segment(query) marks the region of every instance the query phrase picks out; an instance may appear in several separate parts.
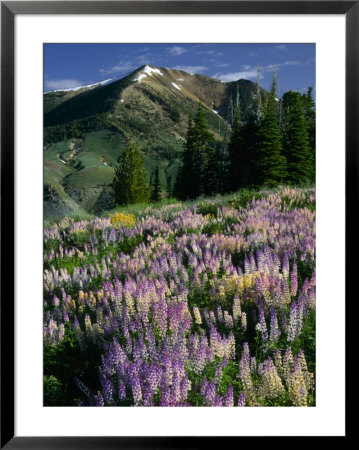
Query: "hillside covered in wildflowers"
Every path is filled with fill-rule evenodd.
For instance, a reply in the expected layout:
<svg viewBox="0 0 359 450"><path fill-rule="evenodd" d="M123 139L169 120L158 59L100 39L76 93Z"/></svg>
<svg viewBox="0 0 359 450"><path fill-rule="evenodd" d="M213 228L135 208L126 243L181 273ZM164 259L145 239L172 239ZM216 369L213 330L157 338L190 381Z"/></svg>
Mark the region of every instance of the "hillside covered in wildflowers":
<svg viewBox="0 0 359 450"><path fill-rule="evenodd" d="M66 218L45 228L44 283L44 405L116 406L315 406L315 310L316 306L315 249L315 189L279 188L275 190L249 191L190 202L179 202L138 209L134 215L122 210L106 217L77 221Z"/></svg>

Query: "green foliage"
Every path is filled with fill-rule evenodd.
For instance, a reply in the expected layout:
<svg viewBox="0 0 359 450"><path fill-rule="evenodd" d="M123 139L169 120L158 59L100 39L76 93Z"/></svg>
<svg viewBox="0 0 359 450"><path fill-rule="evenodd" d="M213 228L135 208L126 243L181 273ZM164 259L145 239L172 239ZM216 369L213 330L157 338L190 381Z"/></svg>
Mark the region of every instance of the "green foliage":
<svg viewBox="0 0 359 450"><path fill-rule="evenodd" d="M267 104L264 109L263 116L259 133L259 140L257 153L258 157L258 174L257 185L267 185L271 187L275 186L283 182L286 178L286 160L282 153L282 139L277 114L276 105L275 91L273 87L268 99Z"/></svg>
<svg viewBox="0 0 359 450"><path fill-rule="evenodd" d="M79 347L78 341L71 327L67 324L65 324L65 338L58 346L44 345L44 404L47 406L58 406L62 405L71 406L76 406L78 401L81 397L81 393L75 383L74 378L80 378L89 388L97 387L98 379L98 372L92 368L100 366L101 356L101 351L99 347L91 343L87 343L85 350L81 351Z"/></svg>
<svg viewBox="0 0 359 450"><path fill-rule="evenodd" d="M146 171L144 167L144 161L138 148L133 143L122 152L118 158L118 166L115 170L115 175L112 186L114 191L115 203L118 205L125 205L133 203L136 203L148 200L149 194L149 190L146 181Z"/></svg>
<svg viewBox="0 0 359 450"><path fill-rule="evenodd" d="M301 185L309 183L313 177L313 168L314 166L309 146L306 120L304 116L302 99L300 93L290 91L284 94L283 100L285 107L284 134L284 152L287 160L288 172L287 181L294 185Z"/></svg>
<svg viewBox="0 0 359 450"><path fill-rule="evenodd" d="M208 191L216 192L215 187L215 172L217 167L216 156L214 149L212 145L214 139L212 134L209 130L204 111L200 103L194 121L189 119L187 137L185 147L183 153L181 166L179 170L175 188L177 196L182 199L195 198L204 193L208 194Z"/></svg>
<svg viewBox="0 0 359 450"><path fill-rule="evenodd" d="M315 105L313 97L312 98L313 87L309 87L307 93L302 95L302 99L304 110L304 116L308 138L308 142L310 151L311 159L311 181L315 183L315 173L316 151L316 116Z"/></svg>
<svg viewBox="0 0 359 450"><path fill-rule="evenodd" d="M155 202L159 202L161 197L161 191L159 177L159 170L157 165L156 167L152 186L151 199L151 200Z"/></svg>
<svg viewBox="0 0 359 450"><path fill-rule="evenodd" d="M62 384L55 376L51 375L50 376L44 375L44 404L48 406L60 406L62 401L63 393L63 388Z"/></svg>
<svg viewBox="0 0 359 450"><path fill-rule="evenodd" d="M243 139L242 130L242 126L240 120L240 112L238 107L235 112L234 121L232 125L232 131L230 139L228 146L228 171L227 186L228 190L233 192L239 189L245 180L243 178L245 174L244 166L246 162L244 155L246 144Z"/></svg>
<svg viewBox="0 0 359 450"><path fill-rule="evenodd" d="M45 126L44 131L44 144L48 144L58 142L70 138L84 139L86 134L85 133L107 129L112 131L116 131L108 117L104 114L98 114L96 115L87 117L82 119L51 126Z"/></svg>

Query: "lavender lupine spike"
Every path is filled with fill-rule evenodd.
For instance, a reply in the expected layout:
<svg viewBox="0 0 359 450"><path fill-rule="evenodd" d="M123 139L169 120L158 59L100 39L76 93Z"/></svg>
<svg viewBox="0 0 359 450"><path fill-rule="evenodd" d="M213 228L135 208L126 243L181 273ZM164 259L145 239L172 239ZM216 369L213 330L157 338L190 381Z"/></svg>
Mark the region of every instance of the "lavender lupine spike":
<svg viewBox="0 0 359 450"><path fill-rule="evenodd" d="M234 405L233 391L233 387L234 386L230 385L229 386L224 399L223 404L225 406L233 407Z"/></svg>
<svg viewBox="0 0 359 450"><path fill-rule="evenodd" d="M264 312L262 308L260 308L259 311L259 321L258 325L259 325L258 329L260 330L262 339L265 342L269 341L268 340L268 332L266 323L265 318Z"/></svg>
<svg viewBox="0 0 359 450"><path fill-rule="evenodd" d="M279 325L278 327L277 313L274 307L271 309L270 324L270 341L274 343L278 341L280 334Z"/></svg>
<svg viewBox="0 0 359 450"><path fill-rule="evenodd" d="M284 278L287 278L289 274L289 260L288 253L285 253L283 260L282 269L282 271Z"/></svg>
<svg viewBox="0 0 359 450"><path fill-rule="evenodd" d="M216 393L215 385L213 380L211 380L208 384L205 391L204 396L204 402L205 406L214 406L215 397Z"/></svg>
<svg viewBox="0 0 359 450"><path fill-rule="evenodd" d="M224 406L223 403L222 397L218 394L216 394L215 397L213 406L218 407L220 407Z"/></svg>
<svg viewBox="0 0 359 450"><path fill-rule="evenodd" d="M98 406L104 406L105 404L104 399L101 393L102 392L98 392L98 393L95 397L95 405Z"/></svg>
<svg viewBox="0 0 359 450"><path fill-rule="evenodd" d="M245 405L245 395L243 392L239 394L238 403L238 407L244 407Z"/></svg>
<svg viewBox="0 0 359 450"><path fill-rule="evenodd" d="M294 262L293 267L293 269L291 273L291 296L294 297L296 296L298 287L298 279L297 270L297 266Z"/></svg>

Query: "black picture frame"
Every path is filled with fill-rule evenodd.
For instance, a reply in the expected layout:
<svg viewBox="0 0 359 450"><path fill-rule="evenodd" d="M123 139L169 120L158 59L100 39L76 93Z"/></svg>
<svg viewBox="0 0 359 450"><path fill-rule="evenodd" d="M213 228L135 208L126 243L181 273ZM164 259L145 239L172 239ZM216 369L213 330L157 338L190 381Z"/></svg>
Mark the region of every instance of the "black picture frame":
<svg viewBox="0 0 359 450"><path fill-rule="evenodd" d="M14 293L15 289L14 260L14 223L14 94L14 17L19 14L270 14L338 14L345 15L346 21L346 227L346 295L354 289L355 275L355 264L350 264L351 249L357 242L357 232L354 220L350 220L352 207L358 205L358 191L359 113L359 1L179 1L150 1L1 1L1 216L1 342L1 437L0 448L13 449L89 449L142 448L146 449L169 448L195 448L218 444L218 440L226 444L233 438L179 437L33 437L14 436L15 409L14 402ZM346 424L346 437L348 437L348 424Z"/></svg>

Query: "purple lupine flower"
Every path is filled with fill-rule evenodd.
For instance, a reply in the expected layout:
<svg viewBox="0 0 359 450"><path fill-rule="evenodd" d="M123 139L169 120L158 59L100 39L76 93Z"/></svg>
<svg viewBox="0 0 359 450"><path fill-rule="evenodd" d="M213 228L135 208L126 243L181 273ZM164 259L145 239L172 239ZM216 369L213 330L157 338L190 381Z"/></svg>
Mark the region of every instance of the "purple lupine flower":
<svg viewBox="0 0 359 450"><path fill-rule="evenodd" d="M137 372L132 368L129 375L130 375L130 383L134 402L135 406L139 406L142 400L142 392L141 385Z"/></svg>
<svg viewBox="0 0 359 450"><path fill-rule="evenodd" d="M160 402L160 406L171 406L171 397L170 390L169 386L165 383L161 383L161 390L160 388L161 395Z"/></svg>
<svg viewBox="0 0 359 450"><path fill-rule="evenodd" d="M303 323L303 315L304 305L303 298L301 295L298 300L297 307L297 321L296 332L296 336L299 336L301 332Z"/></svg>
<svg viewBox="0 0 359 450"><path fill-rule="evenodd" d="M245 405L245 395L243 392L239 394L238 402L238 406L240 407L244 407Z"/></svg>
<svg viewBox="0 0 359 450"><path fill-rule="evenodd" d="M208 384L205 391L204 398L204 402L205 406L214 406L215 397L216 393L215 385L213 380L211 380Z"/></svg>
<svg viewBox="0 0 359 450"><path fill-rule="evenodd" d="M215 376L214 381L216 386L218 387L220 384L222 379L223 371L223 365L221 361L219 364L217 364L215 372Z"/></svg>
<svg viewBox="0 0 359 450"><path fill-rule="evenodd" d="M262 308L259 308L259 324L258 322L259 327L258 327L261 333L262 340L265 342L268 340L268 335L267 326L266 324L264 312Z"/></svg>
<svg viewBox="0 0 359 450"><path fill-rule="evenodd" d="M278 341L280 334L279 325L278 327L277 313L274 307L271 309L270 324L270 341L274 343Z"/></svg>
<svg viewBox="0 0 359 450"><path fill-rule="evenodd" d="M108 379L107 378L103 384L103 397L106 403L107 404L112 405L114 402L113 396L114 388L112 380Z"/></svg>
<svg viewBox="0 0 359 450"><path fill-rule="evenodd" d="M287 278L289 273L289 260L288 253L286 252L283 259L282 270L282 271L284 278Z"/></svg>
<svg viewBox="0 0 359 450"><path fill-rule="evenodd" d="M208 385L208 382L206 377L204 377L201 384L200 390L200 394L203 396L204 396Z"/></svg>
<svg viewBox="0 0 359 450"><path fill-rule="evenodd" d="M296 296L298 287L298 281L297 270L297 266L294 262L293 267L293 269L291 275L291 296L294 297Z"/></svg>
<svg viewBox="0 0 359 450"><path fill-rule="evenodd" d="M229 406L233 407L234 405L233 390L233 386L231 385L229 385L228 389L223 402L224 406Z"/></svg>
<svg viewBox="0 0 359 450"><path fill-rule="evenodd" d="M218 407L222 407L223 405L222 397L218 394L216 394L215 397L213 406Z"/></svg>
<svg viewBox="0 0 359 450"><path fill-rule="evenodd" d="M288 327L287 332L287 340L290 342L294 341L297 336L298 324L298 311L296 302L293 301L290 306L290 315Z"/></svg>
<svg viewBox="0 0 359 450"><path fill-rule="evenodd" d="M120 380L119 383L118 392L118 396L120 401L124 401L126 398L126 387L124 382L122 381L124 380Z"/></svg>
<svg viewBox="0 0 359 450"><path fill-rule="evenodd" d="M189 387L190 387L188 377L186 373L181 382L180 389L180 393L181 401L184 402L187 398Z"/></svg>
<svg viewBox="0 0 359 450"><path fill-rule="evenodd" d="M103 406L105 405L103 397L100 391L99 391L97 395L95 397L95 406Z"/></svg>

